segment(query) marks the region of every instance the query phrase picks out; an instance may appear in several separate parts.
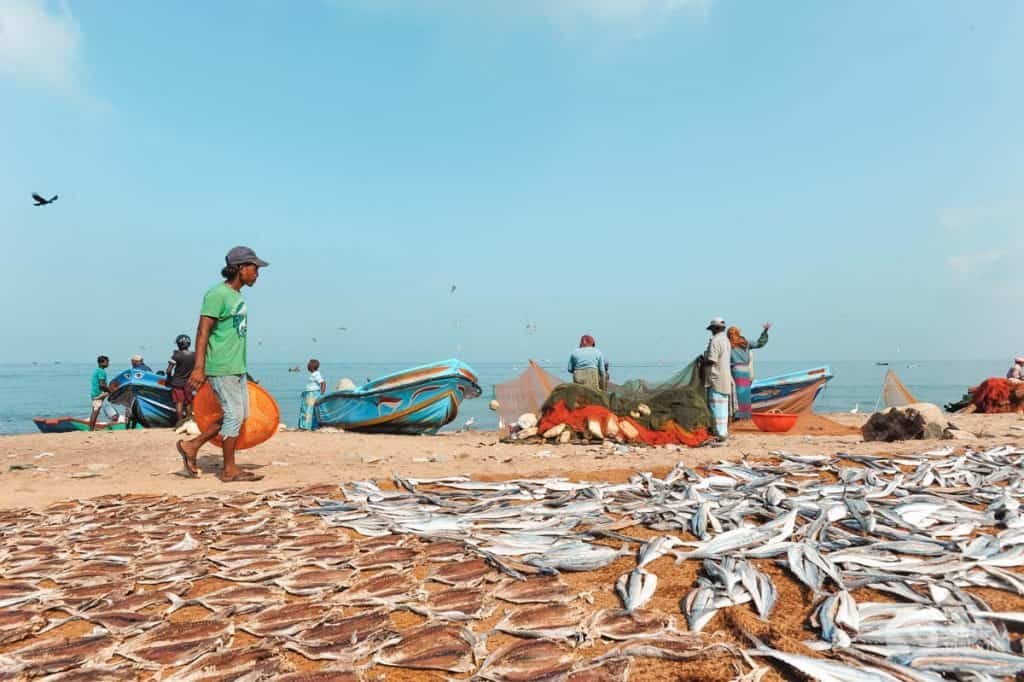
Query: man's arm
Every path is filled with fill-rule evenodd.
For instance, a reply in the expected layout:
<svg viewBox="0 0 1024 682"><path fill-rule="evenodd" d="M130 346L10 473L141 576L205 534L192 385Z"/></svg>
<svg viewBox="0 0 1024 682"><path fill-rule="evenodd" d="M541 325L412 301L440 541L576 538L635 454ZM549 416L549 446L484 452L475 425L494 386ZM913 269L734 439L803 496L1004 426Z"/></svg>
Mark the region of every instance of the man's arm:
<svg viewBox="0 0 1024 682"><path fill-rule="evenodd" d="M194 390L198 390L206 380L205 368L206 356L206 350L208 343L210 334L217 320L215 318L207 316L200 316L196 334L197 338L195 360L194 367L190 375L189 384Z"/></svg>

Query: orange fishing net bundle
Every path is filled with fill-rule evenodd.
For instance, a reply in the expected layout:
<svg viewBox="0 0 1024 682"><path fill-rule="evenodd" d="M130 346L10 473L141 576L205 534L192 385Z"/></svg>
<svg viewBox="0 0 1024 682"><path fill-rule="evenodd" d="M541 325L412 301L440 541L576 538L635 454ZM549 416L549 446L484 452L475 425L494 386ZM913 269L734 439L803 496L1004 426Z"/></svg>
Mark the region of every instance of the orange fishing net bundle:
<svg viewBox="0 0 1024 682"><path fill-rule="evenodd" d="M977 408L977 412L988 413L1011 412L1016 408L1011 404L1011 386L1007 379L993 377L986 380L971 391L971 401Z"/></svg>
<svg viewBox="0 0 1024 682"><path fill-rule="evenodd" d="M572 410L568 409L564 401L558 401L544 412L538 425L538 432L542 433L547 430L563 422L576 432L586 433L588 429L588 420L592 418L597 420L604 431L610 418L614 418L618 423L629 422L639 434L635 440L650 445L662 445L675 444L698 447L710 438L708 431L702 427L690 432L669 419L659 430L647 429L631 418L617 415L607 408L599 405L582 405Z"/></svg>

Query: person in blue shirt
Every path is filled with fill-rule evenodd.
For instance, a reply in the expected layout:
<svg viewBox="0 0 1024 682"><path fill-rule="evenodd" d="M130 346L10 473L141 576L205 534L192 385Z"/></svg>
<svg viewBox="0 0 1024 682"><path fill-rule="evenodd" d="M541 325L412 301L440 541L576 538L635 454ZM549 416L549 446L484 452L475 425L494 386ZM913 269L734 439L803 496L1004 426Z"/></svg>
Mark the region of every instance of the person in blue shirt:
<svg viewBox="0 0 1024 682"><path fill-rule="evenodd" d="M583 335L580 340L579 348L572 352L569 360L567 371L572 374L574 383L584 385L596 390L605 390L607 383L607 367L603 355L596 347L595 339L589 335Z"/></svg>

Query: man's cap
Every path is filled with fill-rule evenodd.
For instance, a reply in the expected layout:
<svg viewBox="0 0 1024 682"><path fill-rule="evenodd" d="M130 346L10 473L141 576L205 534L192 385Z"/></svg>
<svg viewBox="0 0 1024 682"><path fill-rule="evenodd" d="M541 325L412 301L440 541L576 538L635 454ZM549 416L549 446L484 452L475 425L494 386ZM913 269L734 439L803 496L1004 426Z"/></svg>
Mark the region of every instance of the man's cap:
<svg viewBox="0 0 1024 682"><path fill-rule="evenodd" d="M131 361L134 362L142 362L143 360L143 356L138 354L131 356Z"/></svg>
<svg viewBox="0 0 1024 682"><path fill-rule="evenodd" d="M257 257L256 253L251 248L244 246L236 246L229 251L225 259L228 266L236 266L251 263L261 267L267 267L269 263Z"/></svg>
<svg viewBox="0 0 1024 682"><path fill-rule="evenodd" d="M720 317L715 317L711 319L711 320L707 328L709 330L715 327L726 327L726 323L724 319Z"/></svg>
<svg viewBox="0 0 1024 682"><path fill-rule="evenodd" d="M1014 363L1017 364L1024 364L1024 356L1018 356L1014 358Z"/></svg>

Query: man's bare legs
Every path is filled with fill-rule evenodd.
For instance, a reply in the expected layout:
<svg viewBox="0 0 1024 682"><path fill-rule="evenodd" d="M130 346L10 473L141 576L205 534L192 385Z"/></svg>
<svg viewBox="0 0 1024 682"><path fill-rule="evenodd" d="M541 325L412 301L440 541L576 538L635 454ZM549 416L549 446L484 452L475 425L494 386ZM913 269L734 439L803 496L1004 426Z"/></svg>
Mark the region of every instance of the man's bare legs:
<svg viewBox="0 0 1024 682"><path fill-rule="evenodd" d="M197 462L197 455L200 448L215 436L216 436L221 427L221 422L217 421L211 424L198 435L190 440L186 440L178 441L177 448L183 459L183 463L190 474L194 476L199 473ZM235 437L224 441L226 446L228 440L232 441L231 450L231 462L234 467L234 448ZM225 464L227 461L227 455L225 455Z"/></svg>

